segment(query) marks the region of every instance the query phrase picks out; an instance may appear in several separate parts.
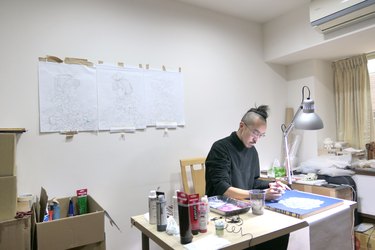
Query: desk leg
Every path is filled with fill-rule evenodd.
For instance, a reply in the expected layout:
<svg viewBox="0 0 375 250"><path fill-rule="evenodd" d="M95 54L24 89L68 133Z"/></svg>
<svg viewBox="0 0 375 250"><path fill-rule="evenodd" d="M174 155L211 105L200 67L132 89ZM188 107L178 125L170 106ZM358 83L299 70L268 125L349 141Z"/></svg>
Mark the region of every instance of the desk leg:
<svg viewBox="0 0 375 250"><path fill-rule="evenodd" d="M149 250L149 239L143 232L142 235L142 250Z"/></svg>

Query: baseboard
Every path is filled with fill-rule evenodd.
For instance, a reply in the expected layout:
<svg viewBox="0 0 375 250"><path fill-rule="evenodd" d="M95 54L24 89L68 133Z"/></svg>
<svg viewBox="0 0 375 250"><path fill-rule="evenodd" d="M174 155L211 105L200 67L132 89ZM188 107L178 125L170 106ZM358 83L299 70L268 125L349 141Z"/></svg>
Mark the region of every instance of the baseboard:
<svg viewBox="0 0 375 250"><path fill-rule="evenodd" d="M358 213L360 222L370 223L375 224L375 215L366 214L362 213Z"/></svg>

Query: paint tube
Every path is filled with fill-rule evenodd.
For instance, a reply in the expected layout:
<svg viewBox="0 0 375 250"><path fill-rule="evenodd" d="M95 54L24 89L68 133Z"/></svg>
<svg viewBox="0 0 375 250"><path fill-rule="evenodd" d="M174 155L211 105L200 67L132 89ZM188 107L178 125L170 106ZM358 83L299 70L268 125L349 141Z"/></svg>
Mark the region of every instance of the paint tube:
<svg viewBox="0 0 375 250"><path fill-rule="evenodd" d="M191 228L189 216L189 211L188 196L186 193L182 192L177 192L178 204L178 213L180 233L180 240L181 244L187 244L192 242L192 240L193 236L191 232Z"/></svg>
<svg viewBox="0 0 375 250"><path fill-rule="evenodd" d="M77 195L78 213L79 215L86 214L88 212L87 197L87 189L81 189L76 191Z"/></svg>
<svg viewBox="0 0 375 250"><path fill-rule="evenodd" d="M70 217L74 216L74 206L72 198L70 198L69 203L68 212L67 216Z"/></svg>
<svg viewBox="0 0 375 250"><path fill-rule="evenodd" d="M198 234L200 230L199 219L199 194L189 194L188 197L189 208L190 216L191 230L193 235L197 235Z"/></svg>

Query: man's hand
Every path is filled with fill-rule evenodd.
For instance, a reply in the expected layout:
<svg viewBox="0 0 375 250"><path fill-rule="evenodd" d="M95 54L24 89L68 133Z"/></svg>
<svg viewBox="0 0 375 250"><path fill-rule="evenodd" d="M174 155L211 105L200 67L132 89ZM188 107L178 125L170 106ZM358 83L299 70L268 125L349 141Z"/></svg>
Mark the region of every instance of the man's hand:
<svg viewBox="0 0 375 250"><path fill-rule="evenodd" d="M271 188L266 189L266 200L276 200L278 199L284 194L285 190L290 190L289 186L279 181L277 181L269 184L269 187Z"/></svg>

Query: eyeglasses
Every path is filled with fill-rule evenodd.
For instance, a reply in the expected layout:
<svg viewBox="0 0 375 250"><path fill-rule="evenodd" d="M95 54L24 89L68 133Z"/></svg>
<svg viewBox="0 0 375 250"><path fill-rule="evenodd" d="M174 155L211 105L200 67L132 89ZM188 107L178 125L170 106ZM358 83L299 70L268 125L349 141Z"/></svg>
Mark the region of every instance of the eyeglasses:
<svg viewBox="0 0 375 250"><path fill-rule="evenodd" d="M256 129L252 129L244 122L243 122L246 127L248 128L251 133L251 136L258 138L262 138L266 136L266 134L265 133L261 133L257 130Z"/></svg>

